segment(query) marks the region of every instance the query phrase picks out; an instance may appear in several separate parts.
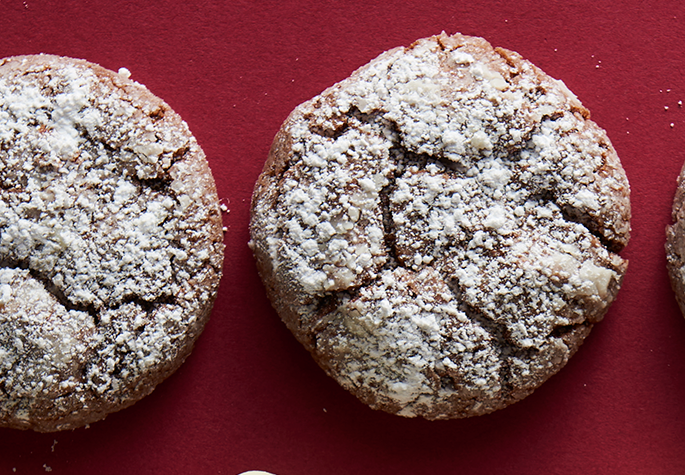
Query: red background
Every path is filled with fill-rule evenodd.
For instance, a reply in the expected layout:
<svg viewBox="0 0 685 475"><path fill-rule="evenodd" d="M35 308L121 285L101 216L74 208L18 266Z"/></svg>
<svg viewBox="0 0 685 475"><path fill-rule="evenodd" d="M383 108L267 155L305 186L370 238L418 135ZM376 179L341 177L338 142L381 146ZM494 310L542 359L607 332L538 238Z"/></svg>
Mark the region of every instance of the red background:
<svg viewBox="0 0 685 475"><path fill-rule="evenodd" d="M147 399L86 429L52 434L0 430L0 473L132 473L235 474L253 468L282 475L364 474L664 474L685 473L685 320L676 306L665 269L664 228L669 221L676 177L685 159L685 109L677 103L685 98L685 2L669 1L650 6L641 0L564 2L462 2L290 1L187 1L150 2L1 0L0 5L0 57L41 52L83 58L114 70L124 66L185 118L207 154L222 198L228 205L224 279L211 321L186 364ZM493 44L515 50L570 87L608 133L622 159L632 187L633 239L622 255L630 260L629 271L618 300L567 367L524 401L497 413L473 419L433 422L405 419L369 410L324 375L286 329L268 303L247 246L250 195L277 128L295 106L343 78L385 50L442 31L484 36Z"/></svg>

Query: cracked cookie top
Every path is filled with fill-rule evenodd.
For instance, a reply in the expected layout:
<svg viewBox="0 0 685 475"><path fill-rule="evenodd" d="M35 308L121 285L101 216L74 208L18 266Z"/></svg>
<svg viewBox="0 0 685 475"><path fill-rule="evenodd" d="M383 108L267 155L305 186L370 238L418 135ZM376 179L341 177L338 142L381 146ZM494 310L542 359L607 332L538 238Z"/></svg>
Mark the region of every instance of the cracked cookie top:
<svg viewBox="0 0 685 475"><path fill-rule="evenodd" d="M208 318L216 295L223 262L222 226L215 185L203 153L182 119L144 87L128 79L128 72L122 69L118 74L81 60L42 55L0 59L0 426L50 431L79 427L129 405L149 393L184 361Z"/></svg>
<svg viewBox="0 0 685 475"><path fill-rule="evenodd" d="M405 416L441 419L486 414L524 398L563 366L604 314L619 290L627 265L616 253L628 243L630 224L629 186L618 157L605 133L590 120L588 111L567 88L512 52L491 46L481 38L441 35L387 52L292 112L277 134L263 172L256 185L252 202L251 245L269 298L283 320L329 375L371 407Z"/></svg>

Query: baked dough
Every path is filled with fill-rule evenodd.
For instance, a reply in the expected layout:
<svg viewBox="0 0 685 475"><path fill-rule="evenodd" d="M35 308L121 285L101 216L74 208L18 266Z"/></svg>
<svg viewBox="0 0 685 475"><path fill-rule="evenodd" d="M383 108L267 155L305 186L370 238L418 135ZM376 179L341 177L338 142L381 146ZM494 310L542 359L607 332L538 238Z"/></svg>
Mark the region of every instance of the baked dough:
<svg viewBox="0 0 685 475"><path fill-rule="evenodd" d="M85 61L47 55L0 59L0 426L41 431L69 429L91 423L129 405L150 393L156 385L176 370L187 357L210 314L222 272L223 250L222 224L215 185L204 154L180 117L144 87L130 80L126 69L117 74Z"/></svg>
<svg viewBox="0 0 685 475"><path fill-rule="evenodd" d="M685 315L685 165L677 179L677 186L672 209L672 216L674 223L666 228L666 247L667 266L672 288L681 311Z"/></svg>
<svg viewBox="0 0 685 475"><path fill-rule="evenodd" d="M616 297L628 264L616 254L629 241L630 219L629 184L611 142L570 90L513 52L490 46L483 38L441 34L387 52L292 112L276 136L267 162L255 188L252 202L251 245L269 298L283 321L328 374L369 406L404 416L442 419L483 415L522 399L565 365Z"/></svg>

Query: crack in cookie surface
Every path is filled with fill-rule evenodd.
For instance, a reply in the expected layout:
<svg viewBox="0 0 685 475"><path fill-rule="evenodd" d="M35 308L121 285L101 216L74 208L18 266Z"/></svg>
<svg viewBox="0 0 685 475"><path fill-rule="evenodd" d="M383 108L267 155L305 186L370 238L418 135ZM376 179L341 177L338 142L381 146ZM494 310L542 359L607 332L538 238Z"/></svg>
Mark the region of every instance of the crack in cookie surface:
<svg viewBox="0 0 685 475"><path fill-rule="evenodd" d="M395 413L432 419L483 414L525 397L563 366L615 298L627 265L614 253L628 242L630 212L628 183L611 144L576 98L563 86L511 52L493 50L484 40L456 35L421 40L408 49L392 49L292 113L280 131L253 197L252 246L270 297L281 317L327 372L367 404ZM325 294L328 305L317 304Z"/></svg>

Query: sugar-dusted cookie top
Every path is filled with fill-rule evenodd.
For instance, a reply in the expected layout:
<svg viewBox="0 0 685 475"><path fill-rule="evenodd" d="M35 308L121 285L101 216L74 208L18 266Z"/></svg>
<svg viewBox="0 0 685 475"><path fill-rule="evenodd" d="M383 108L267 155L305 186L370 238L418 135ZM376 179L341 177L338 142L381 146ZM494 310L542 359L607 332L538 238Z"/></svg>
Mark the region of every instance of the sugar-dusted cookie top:
<svg viewBox="0 0 685 475"><path fill-rule="evenodd" d="M629 184L611 142L571 91L513 52L491 46L481 38L441 35L388 51L320 95L296 108L278 132L263 172L256 185L252 203L251 244L270 300L289 328L329 375L371 407L402 415L439 419L486 414L523 398L563 367L617 296L627 265L616 253L628 243L630 226Z"/></svg>
<svg viewBox="0 0 685 475"><path fill-rule="evenodd" d="M143 86L128 79L125 69L118 74L84 61L47 55L0 59L0 426L50 431L77 427L97 420L140 399L177 368L189 354L211 311L222 270L223 246L221 219L215 185L203 152L181 118Z"/></svg>

